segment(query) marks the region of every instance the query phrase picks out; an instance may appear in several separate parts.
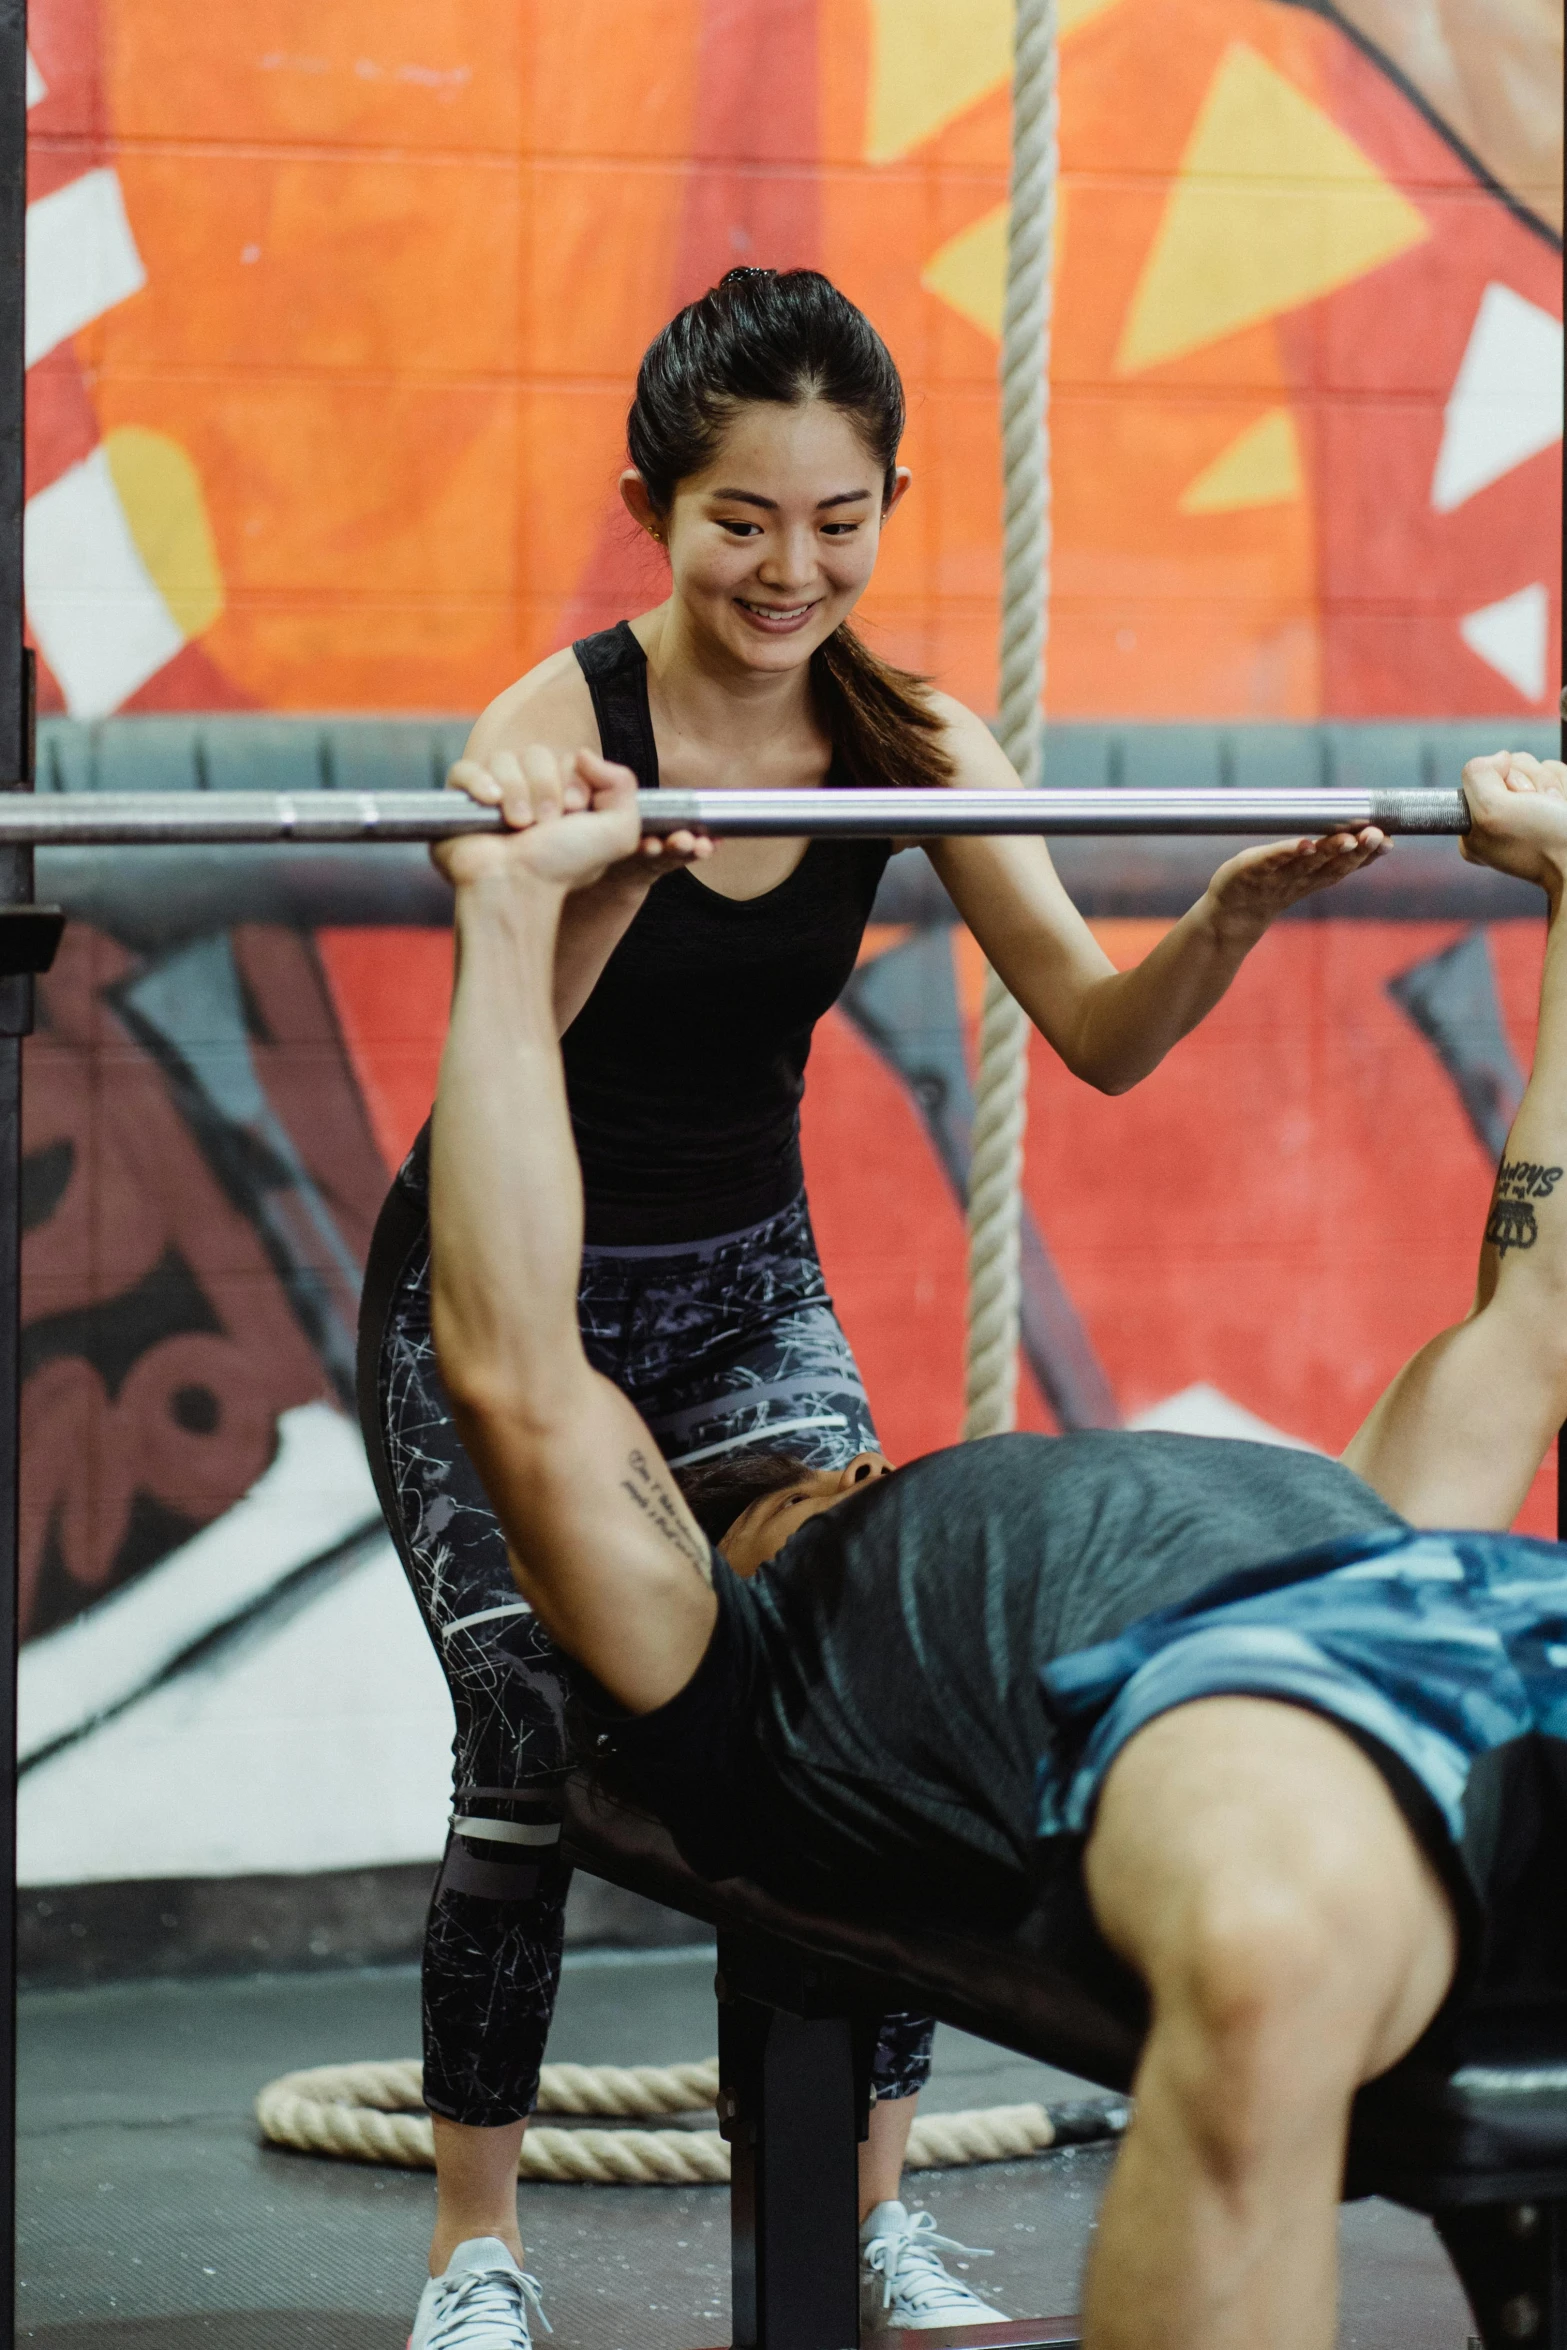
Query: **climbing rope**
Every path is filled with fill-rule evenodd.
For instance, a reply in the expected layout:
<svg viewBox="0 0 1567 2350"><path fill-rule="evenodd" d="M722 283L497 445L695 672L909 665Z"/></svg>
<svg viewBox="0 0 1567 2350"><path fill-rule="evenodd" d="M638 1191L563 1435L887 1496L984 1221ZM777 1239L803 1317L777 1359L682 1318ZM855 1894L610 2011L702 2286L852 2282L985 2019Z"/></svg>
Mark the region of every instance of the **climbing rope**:
<svg viewBox="0 0 1567 2350"><path fill-rule="evenodd" d="M422 2102L421 2066L413 2060L336 2065L292 2073L269 2084L257 2098L256 2115L265 2142L307 2153L410 2169L434 2168L433 2132ZM715 2130L554 2128L534 2120L523 2138L518 2177L531 2181L651 2185L727 2184L730 2176L729 2147ZM1127 2107L1116 2099L1095 2099L1053 2106L1030 2104L922 2117L915 2123L907 2159L909 2168L923 2169L1018 2159L1057 2147L1115 2137L1125 2126ZM544 2066L536 2112L649 2119L712 2109L718 2093L718 2062L714 2060L666 2067Z"/></svg>
<svg viewBox="0 0 1567 2350"><path fill-rule="evenodd" d="M1017 0L1007 281L1000 365L1004 491L1003 581L998 737L1025 786L1040 782L1050 554L1048 372L1057 163L1056 0ZM1019 1335L1021 1184L1026 1098L1028 1022L996 973L986 967L969 1190L969 1310L964 1437L1002 1433L1014 1425Z"/></svg>

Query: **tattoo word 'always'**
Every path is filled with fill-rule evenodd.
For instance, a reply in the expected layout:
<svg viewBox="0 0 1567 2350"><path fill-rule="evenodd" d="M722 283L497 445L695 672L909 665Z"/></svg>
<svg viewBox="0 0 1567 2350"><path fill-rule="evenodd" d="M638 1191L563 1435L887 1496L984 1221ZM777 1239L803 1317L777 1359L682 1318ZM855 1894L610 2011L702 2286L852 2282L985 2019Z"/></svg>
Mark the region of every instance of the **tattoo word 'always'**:
<svg viewBox="0 0 1567 2350"><path fill-rule="evenodd" d="M638 1449L629 1453L627 1465L631 1475L621 1480L621 1486L663 1538L673 1544L697 1569L705 1581L712 1583L711 1560L683 1523L681 1505L655 1475L645 1455Z"/></svg>
<svg viewBox="0 0 1567 2350"><path fill-rule="evenodd" d="M1504 1258L1509 1248L1531 1249L1539 1238L1534 1202L1549 1200L1564 1172L1562 1167L1521 1160L1503 1161L1499 1169L1485 1238Z"/></svg>

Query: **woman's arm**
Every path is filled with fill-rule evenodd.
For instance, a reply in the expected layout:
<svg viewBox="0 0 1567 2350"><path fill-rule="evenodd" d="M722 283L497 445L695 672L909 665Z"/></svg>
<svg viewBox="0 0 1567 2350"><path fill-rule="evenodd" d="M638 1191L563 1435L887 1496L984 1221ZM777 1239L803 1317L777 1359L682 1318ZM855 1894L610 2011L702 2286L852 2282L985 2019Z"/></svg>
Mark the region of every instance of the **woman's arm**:
<svg viewBox="0 0 1567 2350"><path fill-rule="evenodd" d="M1470 859L1539 883L1546 893L1548 927L1534 1068L1503 1152L1482 1238L1475 1302L1466 1320L1435 1337L1397 1374L1345 1451L1344 1461L1415 1524L1503 1529L1511 1524L1567 1410L1567 915L1567 768L1517 754L1470 762L1464 777L1473 822L1463 850Z"/></svg>
<svg viewBox="0 0 1567 2350"><path fill-rule="evenodd" d="M1004 837L945 839L926 844L929 856L967 926L1033 1023L1075 1075L1111 1094L1140 1082L1223 995L1247 954L1276 916L1308 894L1344 878L1382 852L1382 834L1369 829L1316 842L1289 841L1243 851L1220 866L1207 890L1138 966L1118 973L1067 895L1042 840ZM966 788L1018 788L1016 773L982 722L956 702L935 696L947 723L946 745L955 760L954 784Z"/></svg>

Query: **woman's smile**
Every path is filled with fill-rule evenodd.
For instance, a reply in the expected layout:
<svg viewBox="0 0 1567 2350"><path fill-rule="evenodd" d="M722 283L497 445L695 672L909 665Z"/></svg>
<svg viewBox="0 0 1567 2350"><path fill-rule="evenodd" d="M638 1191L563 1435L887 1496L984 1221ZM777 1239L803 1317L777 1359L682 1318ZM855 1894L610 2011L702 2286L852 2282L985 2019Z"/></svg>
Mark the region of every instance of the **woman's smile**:
<svg viewBox="0 0 1567 2350"><path fill-rule="evenodd" d="M772 604L737 596L734 601L749 623L772 635L788 634L807 624L817 607L817 599L788 605Z"/></svg>

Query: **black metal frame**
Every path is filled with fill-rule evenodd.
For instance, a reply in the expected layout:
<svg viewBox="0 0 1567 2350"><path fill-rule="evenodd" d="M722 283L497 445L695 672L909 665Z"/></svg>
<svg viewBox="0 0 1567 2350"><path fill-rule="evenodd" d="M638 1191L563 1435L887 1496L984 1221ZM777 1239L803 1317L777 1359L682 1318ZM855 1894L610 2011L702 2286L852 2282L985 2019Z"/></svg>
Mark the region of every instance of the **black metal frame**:
<svg viewBox="0 0 1567 2350"><path fill-rule="evenodd" d="M819 2013L803 1965L786 1959L787 1979L776 1964L759 1970L754 1955L720 1943L717 1984L720 2073L719 2126L731 2149L732 2341L737 2350L806 2350L858 2341L857 2145L865 2133L876 2022L839 2012Z"/></svg>
<svg viewBox="0 0 1567 2350"><path fill-rule="evenodd" d="M732 2350L853 2350L860 2340L857 2145L866 2135L874 2042L891 1986L824 1963L781 1939L720 1933L718 1944L719 2127L731 2150ZM962 2344L965 2350L1069 2350L1081 2340L1077 2319L1068 2315L898 2336L907 2350Z"/></svg>
<svg viewBox="0 0 1567 2350"><path fill-rule="evenodd" d="M1484 2350L1512 2350L1525 2341L1535 2350L1567 2350L1567 2179L1562 2180L1562 2195L1546 2200L1457 2205L1432 2214L1432 2222L1463 2285L1478 2325Z"/></svg>
<svg viewBox="0 0 1567 2350"><path fill-rule="evenodd" d="M21 1046L32 1023L33 982L24 969L0 978L0 1660L0 1738L9 1782L0 1825L0 2135L0 2338L9 2350L15 2331L15 2099L17 1510L20 1293ZM0 0L0 779L20 779L1 788L30 789L33 771L33 702L31 664L23 646L24 348L26 168L26 0ZM33 892L33 856L24 848L0 855L0 909L30 902Z"/></svg>
<svg viewBox="0 0 1567 2350"><path fill-rule="evenodd" d="M856 2146L865 2133L876 2022L894 1988L771 1936L719 1933L719 2127L732 2148L731 2249L734 2350L854 2350L859 2341ZM1522 2179L1459 2173L1410 2186L1441 2240L1471 2305L1483 2350L1567 2350L1567 2172L1567 2167ZM901 2350L1080 2350L1080 2320L1073 2314L902 2335Z"/></svg>

